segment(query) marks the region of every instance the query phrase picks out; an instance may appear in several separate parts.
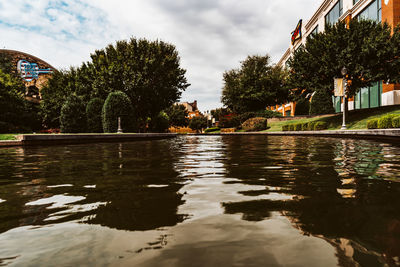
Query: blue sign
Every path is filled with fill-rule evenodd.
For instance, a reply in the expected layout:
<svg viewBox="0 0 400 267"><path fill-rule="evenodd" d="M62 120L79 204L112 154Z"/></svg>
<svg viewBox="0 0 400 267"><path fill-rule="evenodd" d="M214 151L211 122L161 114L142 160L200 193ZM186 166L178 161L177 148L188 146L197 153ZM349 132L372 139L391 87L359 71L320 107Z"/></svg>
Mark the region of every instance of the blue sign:
<svg viewBox="0 0 400 267"><path fill-rule="evenodd" d="M52 73L52 71L50 68L44 69L39 69L39 65L35 63L31 63L25 60L20 60L18 63L17 67L18 71L23 79L27 82L29 82L35 79L38 79L39 75L39 74L43 74Z"/></svg>

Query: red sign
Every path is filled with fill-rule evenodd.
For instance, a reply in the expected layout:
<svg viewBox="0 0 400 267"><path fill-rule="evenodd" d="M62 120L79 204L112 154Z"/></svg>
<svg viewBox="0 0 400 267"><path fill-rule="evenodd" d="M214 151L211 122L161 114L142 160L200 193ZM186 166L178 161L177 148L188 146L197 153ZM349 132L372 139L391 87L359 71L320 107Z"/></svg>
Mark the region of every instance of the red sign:
<svg viewBox="0 0 400 267"><path fill-rule="evenodd" d="M298 23L296 27L295 31L292 32L292 36L291 38L292 44L293 46L296 41L296 40L303 38L302 37L302 30L301 32L302 24L302 18Z"/></svg>

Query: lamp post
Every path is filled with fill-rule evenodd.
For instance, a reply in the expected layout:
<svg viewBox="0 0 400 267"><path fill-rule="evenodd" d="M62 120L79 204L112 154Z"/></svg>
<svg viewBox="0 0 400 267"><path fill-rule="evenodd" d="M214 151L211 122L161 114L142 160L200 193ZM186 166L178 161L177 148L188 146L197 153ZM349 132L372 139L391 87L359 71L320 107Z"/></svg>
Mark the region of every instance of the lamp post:
<svg viewBox="0 0 400 267"><path fill-rule="evenodd" d="M347 76L347 71L346 67L343 67L341 71L341 73L344 79L344 91L343 108L343 121L341 129L343 130L347 129L346 124L346 117L347 99L347 79L346 74Z"/></svg>
<svg viewBox="0 0 400 267"><path fill-rule="evenodd" d="M118 128L117 133L123 133L121 126L121 119L122 118L118 117Z"/></svg>

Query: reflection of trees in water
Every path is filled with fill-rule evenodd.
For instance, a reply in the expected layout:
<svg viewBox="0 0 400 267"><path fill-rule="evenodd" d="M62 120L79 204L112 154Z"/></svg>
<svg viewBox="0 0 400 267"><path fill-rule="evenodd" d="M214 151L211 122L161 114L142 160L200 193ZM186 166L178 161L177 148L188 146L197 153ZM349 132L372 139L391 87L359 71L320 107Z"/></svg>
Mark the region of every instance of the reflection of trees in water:
<svg viewBox="0 0 400 267"><path fill-rule="evenodd" d="M361 264L366 261L379 265L384 261L393 263L395 256L400 256L400 184L381 179L378 171L389 155L388 149L383 155L381 146L371 142L334 139L270 137L266 141L262 138L248 139L245 146L238 145L243 142L240 138L228 138L224 140L227 145L227 155L226 168L230 176L239 179L236 183L265 185L267 190L253 191L248 194L254 196L275 192L292 196L292 200L281 200L267 199L233 203L224 203L225 211L230 214L242 213L245 220L259 221L271 216L272 211L280 212L289 218L293 225L306 234L322 237L336 247L342 267L354 260ZM392 165L399 165L398 152L392 149L390 159ZM267 168L268 166L284 166L280 169ZM400 172L395 172L391 175L399 178ZM265 159L264 163L257 162L256 158ZM352 189L351 193L346 194L345 189ZM354 250L349 254L349 245ZM251 147L251 152L247 151L247 147ZM343 240L349 240L344 246ZM239 165L246 166L242 170ZM346 261L343 255L347 255Z"/></svg>
<svg viewBox="0 0 400 267"><path fill-rule="evenodd" d="M177 214L177 207L183 203L182 195L177 192L183 186L178 183L178 174L174 169L176 158L174 149L169 141L150 141L118 144L114 143L86 145L42 147L30 147L24 148L24 154L14 158L8 157L6 161L12 166L21 165L14 169L0 163L0 172L7 170L8 187L0 192L0 198L7 200L0 204L0 232L22 225L37 225L75 220L126 230L144 230L173 225L184 220L184 215ZM72 196L82 196L86 199L56 208L48 209L51 204L39 205L25 205L26 203L50 197L63 195ZM56 185L67 185L63 187L47 187ZM60 218L54 217L55 213L61 214ZM38 185L33 185L39 178ZM104 205L95 205L102 202Z"/></svg>

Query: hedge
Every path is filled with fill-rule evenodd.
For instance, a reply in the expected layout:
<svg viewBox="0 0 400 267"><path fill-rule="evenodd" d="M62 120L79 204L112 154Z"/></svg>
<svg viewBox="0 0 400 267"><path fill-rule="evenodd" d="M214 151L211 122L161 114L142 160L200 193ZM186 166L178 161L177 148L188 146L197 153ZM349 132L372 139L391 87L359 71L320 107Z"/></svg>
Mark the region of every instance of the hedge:
<svg viewBox="0 0 400 267"><path fill-rule="evenodd" d="M392 121L392 126L395 128L400 128L400 116L397 116L393 118Z"/></svg>
<svg viewBox="0 0 400 267"><path fill-rule="evenodd" d="M380 119L370 119L372 120L368 120L367 123L367 128L370 129L378 129L378 120Z"/></svg>
<svg viewBox="0 0 400 267"><path fill-rule="evenodd" d="M386 115L379 118L378 123L378 128L380 129L384 129L393 128L392 121L392 119L397 115L390 114L388 115Z"/></svg>
<svg viewBox="0 0 400 267"><path fill-rule="evenodd" d="M209 128L205 129L205 131L203 132L207 133L219 131L221 129L218 127L212 127L214 128Z"/></svg>
<svg viewBox="0 0 400 267"><path fill-rule="evenodd" d="M282 126L282 131L289 131L289 125L287 124Z"/></svg>
<svg viewBox="0 0 400 267"><path fill-rule="evenodd" d="M326 130L328 127L327 123L322 121L317 121L315 124L314 129L315 131L322 130Z"/></svg>
<svg viewBox="0 0 400 267"><path fill-rule="evenodd" d="M296 123L298 124L294 124L294 127L295 131L302 131L302 124L300 123Z"/></svg>
<svg viewBox="0 0 400 267"><path fill-rule="evenodd" d="M86 110L85 106L83 102L79 97L75 95L70 95L64 103L61 109L60 122L60 129L62 133L82 133L86 132Z"/></svg>
<svg viewBox="0 0 400 267"><path fill-rule="evenodd" d="M302 131L308 131L308 123L302 123Z"/></svg>
<svg viewBox="0 0 400 267"><path fill-rule="evenodd" d="M103 129L105 133L113 133L117 132L118 126L118 117L122 118L121 119L121 126L124 132L134 131L132 104L128 96L124 93L120 91L111 92L108 96L104 104L102 111L102 115Z"/></svg>
<svg viewBox="0 0 400 267"><path fill-rule="evenodd" d="M98 98L94 98L89 101L89 102L86 107L87 123L87 129L89 133L101 133L103 132L102 121L102 110L104 103L103 99Z"/></svg>
<svg viewBox="0 0 400 267"><path fill-rule="evenodd" d="M254 117L256 118L251 118L245 121L242 125L242 129L243 129L246 131L259 131L266 130L267 128L267 119L263 117Z"/></svg>

